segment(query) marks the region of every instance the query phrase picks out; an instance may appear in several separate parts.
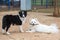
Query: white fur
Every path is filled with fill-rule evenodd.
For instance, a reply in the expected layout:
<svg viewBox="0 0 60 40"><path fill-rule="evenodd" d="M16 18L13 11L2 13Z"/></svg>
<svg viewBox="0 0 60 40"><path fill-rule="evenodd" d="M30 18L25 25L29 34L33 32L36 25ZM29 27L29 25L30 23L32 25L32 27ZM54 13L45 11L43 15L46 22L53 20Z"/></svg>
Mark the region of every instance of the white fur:
<svg viewBox="0 0 60 40"><path fill-rule="evenodd" d="M30 21L30 25L31 24L29 28L26 32L40 32L51 33L58 33L59 31L57 26L55 25L57 24L52 24L48 26L49 25L46 25L39 23L39 21L35 19L33 19ZM35 25L32 25L33 24ZM37 24L37 25L36 26L36 24Z"/></svg>
<svg viewBox="0 0 60 40"><path fill-rule="evenodd" d="M7 33L5 34L11 34L9 32L5 32L4 28L3 30L2 28L2 32L3 34Z"/></svg>
<svg viewBox="0 0 60 40"><path fill-rule="evenodd" d="M20 32L24 32L22 26L23 28L22 24L20 27L19 25L19 30Z"/></svg>
<svg viewBox="0 0 60 40"><path fill-rule="evenodd" d="M5 30L3 28L2 31L3 35L5 32Z"/></svg>
<svg viewBox="0 0 60 40"><path fill-rule="evenodd" d="M11 33L7 32L5 33L9 35Z"/></svg>

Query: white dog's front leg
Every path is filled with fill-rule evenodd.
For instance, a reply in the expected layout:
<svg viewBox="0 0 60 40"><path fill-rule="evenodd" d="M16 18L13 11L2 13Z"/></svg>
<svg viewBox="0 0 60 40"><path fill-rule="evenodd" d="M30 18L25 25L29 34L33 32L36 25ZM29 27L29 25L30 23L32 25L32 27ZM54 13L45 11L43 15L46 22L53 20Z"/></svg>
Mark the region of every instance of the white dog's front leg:
<svg viewBox="0 0 60 40"><path fill-rule="evenodd" d="M35 30L33 29L32 30L28 30L25 32L35 32Z"/></svg>
<svg viewBox="0 0 60 40"><path fill-rule="evenodd" d="M21 25L20 27L19 25L19 30L20 32L24 32Z"/></svg>

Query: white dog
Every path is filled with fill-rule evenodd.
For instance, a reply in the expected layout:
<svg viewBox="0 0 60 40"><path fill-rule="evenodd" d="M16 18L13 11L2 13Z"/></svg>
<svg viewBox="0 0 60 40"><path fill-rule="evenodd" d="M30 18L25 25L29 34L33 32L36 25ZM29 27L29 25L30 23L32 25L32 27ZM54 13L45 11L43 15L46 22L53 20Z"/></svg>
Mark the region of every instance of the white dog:
<svg viewBox="0 0 60 40"><path fill-rule="evenodd" d="M50 26L39 23L39 21L35 18L30 21L30 26L26 32L40 32L51 33L58 33L59 32L57 27L56 24L51 24Z"/></svg>

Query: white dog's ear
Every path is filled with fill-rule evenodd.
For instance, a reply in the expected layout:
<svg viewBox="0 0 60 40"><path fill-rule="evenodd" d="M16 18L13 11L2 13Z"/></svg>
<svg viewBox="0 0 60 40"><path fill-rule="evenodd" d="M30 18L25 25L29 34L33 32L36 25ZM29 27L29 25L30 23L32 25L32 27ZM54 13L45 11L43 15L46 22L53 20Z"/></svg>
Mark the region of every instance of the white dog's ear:
<svg viewBox="0 0 60 40"><path fill-rule="evenodd" d="M38 24L39 22L37 18L36 17L35 19L37 22Z"/></svg>
<svg viewBox="0 0 60 40"><path fill-rule="evenodd" d="M36 21L39 21L37 20L39 19L35 18Z"/></svg>
<svg viewBox="0 0 60 40"><path fill-rule="evenodd" d="M34 19L36 18L31 18L30 17L29 22L33 19Z"/></svg>

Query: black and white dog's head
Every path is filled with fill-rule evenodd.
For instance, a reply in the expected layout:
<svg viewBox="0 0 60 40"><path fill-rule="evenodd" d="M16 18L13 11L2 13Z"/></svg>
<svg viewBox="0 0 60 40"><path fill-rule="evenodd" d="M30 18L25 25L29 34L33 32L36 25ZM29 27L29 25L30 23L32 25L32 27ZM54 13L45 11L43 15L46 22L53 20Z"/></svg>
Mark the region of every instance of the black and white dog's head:
<svg viewBox="0 0 60 40"><path fill-rule="evenodd" d="M19 14L19 16L22 22L26 19L27 13L27 11L20 11Z"/></svg>
<svg viewBox="0 0 60 40"><path fill-rule="evenodd" d="M27 15L27 11L20 11L19 13L20 17L25 18Z"/></svg>

